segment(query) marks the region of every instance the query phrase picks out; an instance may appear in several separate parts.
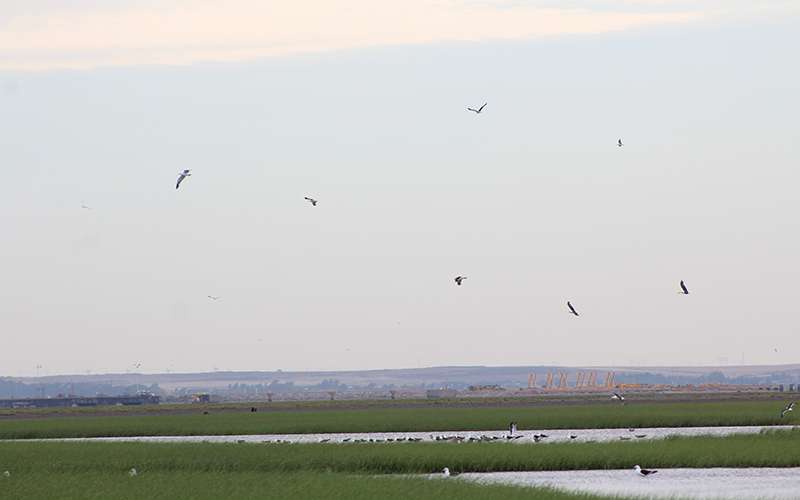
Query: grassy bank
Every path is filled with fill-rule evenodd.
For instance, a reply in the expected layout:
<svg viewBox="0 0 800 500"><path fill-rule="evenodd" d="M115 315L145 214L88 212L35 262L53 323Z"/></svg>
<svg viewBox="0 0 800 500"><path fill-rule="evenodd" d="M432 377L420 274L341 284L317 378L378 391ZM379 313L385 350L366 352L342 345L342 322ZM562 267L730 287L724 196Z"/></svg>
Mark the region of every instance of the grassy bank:
<svg viewBox="0 0 800 500"><path fill-rule="evenodd" d="M637 463L653 467L781 467L800 466L800 430L768 432L754 435L739 435L722 438L716 437L670 438L664 440L602 443L561 443L520 445L500 443L304 444L122 443L0 442L0 468L12 469L18 473L122 473L135 466L139 471L172 473L216 472L294 472L305 471L382 474L395 473L433 473L446 466L453 471L476 472L531 470L622 469Z"/></svg>
<svg viewBox="0 0 800 500"><path fill-rule="evenodd" d="M144 498L152 500L164 500L274 499L289 500L293 499L370 500L378 498L392 500L435 500L455 498L469 500L501 499L506 500L600 500L600 497L563 493L552 490L493 485L489 486L450 480L430 480L422 478L373 477L328 473L228 473L184 472L176 473L150 472L131 477L124 473L117 474L85 472L74 474L51 474L31 473L15 474L7 478L0 476L0 497L20 500L49 498L91 500L139 500Z"/></svg>
<svg viewBox="0 0 800 500"><path fill-rule="evenodd" d="M540 429L715 426L787 424L797 422L800 413L781 419L778 415L784 403L772 401L736 402L632 403L624 405L594 404L513 408L402 408L355 410L245 412L198 412L187 414L130 416L103 416L0 419L0 439L117 436L173 435L211 435L291 433L359 432L474 430L504 429L511 420L518 422L520 429Z"/></svg>

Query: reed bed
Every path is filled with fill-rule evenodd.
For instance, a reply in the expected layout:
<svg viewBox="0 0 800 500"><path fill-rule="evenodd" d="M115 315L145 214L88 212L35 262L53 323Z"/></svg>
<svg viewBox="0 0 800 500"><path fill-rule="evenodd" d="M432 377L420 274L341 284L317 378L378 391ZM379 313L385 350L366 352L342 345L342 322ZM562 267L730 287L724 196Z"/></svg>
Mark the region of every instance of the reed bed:
<svg viewBox="0 0 800 500"><path fill-rule="evenodd" d="M104 416L0 419L0 439L124 436L211 435L357 432L493 430L506 428L509 421L516 421L520 429L556 429L650 427L730 426L790 424L797 421L800 415L791 414L782 420L779 416L783 403L779 401L658 403L631 403L624 405L595 404L514 408L400 408L357 410L238 412L202 412L166 415Z"/></svg>

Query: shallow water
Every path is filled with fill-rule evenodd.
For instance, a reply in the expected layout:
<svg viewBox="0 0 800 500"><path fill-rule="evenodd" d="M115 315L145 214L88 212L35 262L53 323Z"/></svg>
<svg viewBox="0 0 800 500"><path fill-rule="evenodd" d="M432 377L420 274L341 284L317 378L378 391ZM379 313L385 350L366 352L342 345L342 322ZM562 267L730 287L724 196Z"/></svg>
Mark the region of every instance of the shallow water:
<svg viewBox="0 0 800 500"><path fill-rule="evenodd" d="M645 477L640 476L632 470L600 470L578 471L467 473L460 475L457 479L485 483L494 483L533 486L547 486L569 491L611 495L624 495L638 498L735 499L749 500L754 499L777 500L800 499L800 468L751 468L737 469L723 468L701 469L679 468L675 469L660 469L658 473Z"/></svg>
<svg viewBox="0 0 800 500"><path fill-rule="evenodd" d="M538 442L591 442L632 441L664 438L670 436L696 436L700 435L723 436L734 434L754 434L766 429L791 429L793 426L738 426L732 427L644 428L638 429L585 429L563 430L528 430L516 432L522 438L511 440L507 439L508 430L486 431L456 431L361 433L303 434L286 434L195 436L150 436L128 437L74 438L57 439L61 441L134 441L157 442L275 442L306 443L329 442L333 443L352 442L397 442L398 438L405 441L410 438L427 441L457 440L461 438L465 441L487 438L495 438L491 442L535 443L534 435L547 435Z"/></svg>

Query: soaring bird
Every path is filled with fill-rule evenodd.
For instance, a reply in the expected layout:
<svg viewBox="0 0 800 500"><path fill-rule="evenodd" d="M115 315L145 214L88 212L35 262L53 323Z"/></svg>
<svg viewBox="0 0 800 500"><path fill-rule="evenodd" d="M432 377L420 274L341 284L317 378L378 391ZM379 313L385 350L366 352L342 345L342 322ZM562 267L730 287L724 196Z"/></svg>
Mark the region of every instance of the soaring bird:
<svg viewBox="0 0 800 500"><path fill-rule="evenodd" d="M477 109L471 108L472 107L467 107L468 110L473 112L477 114L480 114L484 108L487 104L488 103L485 103Z"/></svg>
<svg viewBox="0 0 800 500"><path fill-rule="evenodd" d="M318 202L318 201L309 197L305 197L303 198L308 201L313 205L311 206L316 206Z"/></svg>
<svg viewBox="0 0 800 500"><path fill-rule="evenodd" d="M781 418L783 418L785 415L786 414L792 411L795 405L795 403L794 401L790 403L782 410L781 414Z"/></svg>
<svg viewBox="0 0 800 500"><path fill-rule="evenodd" d="M579 316L579 315L575 309L570 302L571 301L567 301L567 304L571 314L576 315L574 316Z"/></svg>
<svg viewBox="0 0 800 500"><path fill-rule="evenodd" d="M217 296L207 295L208 298L215 301L220 299L222 297Z"/></svg>
<svg viewBox="0 0 800 500"><path fill-rule="evenodd" d="M464 280L468 278L465 276L456 276L454 280L458 286L461 286L463 281Z"/></svg>
<svg viewBox="0 0 800 500"><path fill-rule="evenodd" d="M685 295L689 294L688 288L686 286L683 280L680 281L680 286L682 290L680 293Z"/></svg>
<svg viewBox="0 0 800 500"><path fill-rule="evenodd" d="M657 470L652 470L642 469L639 465L635 465L633 470L641 476L645 477L649 475L654 474L658 472Z"/></svg>
<svg viewBox="0 0 800 500"><path fill-rule="evenodd" d="M611 399L620 400L618 401L623 402L625 401L625 397L622 394L614 392L611 398Z"/></svg>
<svg viewBox="0 0 800 500"><path fill-rule="evenodd" d="M88 206L83 203L81 203L81 208L84 209L88 210L92 210L92 208Z"/></svg>
<svg viewBox="0 0 800 500"><path fill-rule="evenodd" d="M187 177L192 175L189 169L184 169L179 175L176 185L176 190L178 189L183 180Z"/></svg>
<svg viewBox="0 0 800 500"><path fill-rule="evenodd" d="M618 147L622 147L623 145L623 143L621 139L618 139L618 144L617 142Z"/></svg>

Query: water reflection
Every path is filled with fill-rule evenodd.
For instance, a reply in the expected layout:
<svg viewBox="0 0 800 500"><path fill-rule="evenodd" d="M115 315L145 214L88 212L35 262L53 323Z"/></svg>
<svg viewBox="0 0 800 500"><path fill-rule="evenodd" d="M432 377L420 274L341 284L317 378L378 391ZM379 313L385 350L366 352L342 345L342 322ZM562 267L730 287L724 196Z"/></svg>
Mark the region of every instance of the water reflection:
<svg viewBox="0 0 800 500"><path fill-rule="evenodd" d="M723 468L701 469L680 468L676 469L659 469L659 473L646 477L641 477L632 470L554 471L536 472L465 473L458 477L464 480L486 483L496 483L531 486L547 486L577 492L611 495L623 495L656 499L670 498L705 499L765 499L784 500L800 498L800 468L747 468L739 469Z"/></svg>
<svg viewBox="0 0 800 500"><path fill-rule="evenodd" d="M95 438L80 438L58 439L62 441L135 441L158 442L275 442L308 443L328 442L334 443L377 442L393 443L414 441L463 442L485 441L524 444L555 442L591 442L632 441L664 438L670 436L697 436L701 435L720 436L735 434L754 434L766 429L791 429L792 426L740 426L734 427L643 428L635 429L607 429L527 430L516 433L513 439L509 439L507 430L485 431L450 431L416 432L297 434L174 436L107 437Z"/></svg>

